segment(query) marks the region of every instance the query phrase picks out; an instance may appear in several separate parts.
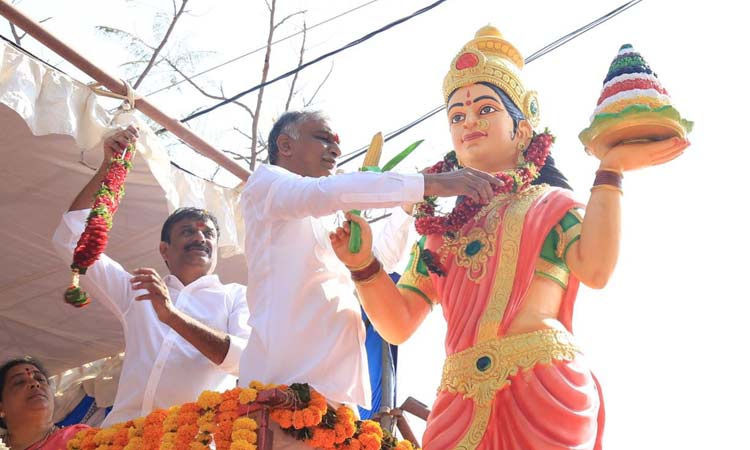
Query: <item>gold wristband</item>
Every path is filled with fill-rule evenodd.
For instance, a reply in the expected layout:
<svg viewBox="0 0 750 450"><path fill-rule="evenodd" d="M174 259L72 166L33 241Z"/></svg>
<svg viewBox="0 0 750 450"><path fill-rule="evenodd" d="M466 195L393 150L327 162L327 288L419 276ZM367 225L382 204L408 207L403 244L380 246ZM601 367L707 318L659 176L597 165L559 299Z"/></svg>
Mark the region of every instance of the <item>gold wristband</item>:
<svg viewBox="0 0 750 450"><path fill-rule="evenodd" d="M347 269L349 269L350 272L354 272L359 271L365 268L371 264L375 258L374 253L371 253L370 258L369 258L363 263L357 266L350 266L346 265Z"/></svg>
<svg viewBox="0 0 750 450"><path fill-rule="evenodd" d="M614 191L618 192L622 195L624 194L622 189L616 186L611 185L607 184L600 184L593 186L589 191L593 192L597 190L603 190Z"/></svg>

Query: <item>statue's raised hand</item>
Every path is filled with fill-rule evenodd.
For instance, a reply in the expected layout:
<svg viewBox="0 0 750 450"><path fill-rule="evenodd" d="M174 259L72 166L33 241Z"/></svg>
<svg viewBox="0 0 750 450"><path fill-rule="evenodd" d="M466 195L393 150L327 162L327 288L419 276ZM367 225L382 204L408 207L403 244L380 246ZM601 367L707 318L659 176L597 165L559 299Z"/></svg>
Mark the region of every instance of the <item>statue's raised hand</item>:
<svg viewBox="0 0 750 450"><path fill-rule="evenodd" d="M372 256L372 249L373 241L371 228L366 219L348 212L347 211L346 216L347 221L334 232L329 234L329 238L336 256L348 267L359 267L371 260ZM361 251L356 253L352 253L349 248L349 241L351 230L349 221L355 222L360 226L361 232Z"/></svg>
<svg viewBox="0 0 750 450"><path fill-rule="evenodd" d="M622 172L636 170L641 168L663 164L681 155L690 144L688 140L678 137L658 141L650 141L634 142L617 144L610 148L597 148L592 152L601 162L600 168Z"/></svg>

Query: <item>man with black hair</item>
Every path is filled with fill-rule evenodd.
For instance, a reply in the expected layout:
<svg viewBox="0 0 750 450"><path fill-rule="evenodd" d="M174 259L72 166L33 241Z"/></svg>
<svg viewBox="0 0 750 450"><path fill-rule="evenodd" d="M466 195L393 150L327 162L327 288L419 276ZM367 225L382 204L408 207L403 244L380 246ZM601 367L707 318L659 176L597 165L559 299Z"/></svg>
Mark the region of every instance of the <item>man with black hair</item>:
<svg viewBox="0 0 750 450"><path fill-rule="evenodd" d="M126 350L113 410L106 418L104 426L146 415L156 408L164 408L195 400L204 389L223 390L235 387L240 357L249 336L247 304L245 298L245 287L238 284L222 284L217 276L212 274L217 261L216 253L220 227L215 217L206 210L190 207L177 209L166 220L162 229L159 251L171 273L162 278L153 268L138 268L130 275L121 265L104 255L88 269L81 281L84 287L94 298L105 303L118 317L123 324ZM100 186L113 151L136 141L138 137L138 130L132 126L104 140L104 159L100 169L74 200L55 233L54 242L58 252L68 263L85 224L92 198Z"/></svg>

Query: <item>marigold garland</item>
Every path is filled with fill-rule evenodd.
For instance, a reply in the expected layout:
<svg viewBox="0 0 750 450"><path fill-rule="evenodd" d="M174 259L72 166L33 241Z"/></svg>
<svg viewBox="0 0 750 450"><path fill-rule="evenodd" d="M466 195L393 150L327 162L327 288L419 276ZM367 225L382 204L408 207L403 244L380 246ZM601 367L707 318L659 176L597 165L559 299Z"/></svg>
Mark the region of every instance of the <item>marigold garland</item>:
<svg viewBox="0 0 750 450"><path fill-rule="evenodd" d="M436 216L436 197L426 197L424 201L418 204L415 209L415 226L418 233L422 235L436 234L449 235L458 231L476 215L485 206L467 197L460 198L458 203L450 213L444 216ZM546 129L543 133L534 135L531 142L524 155L524 162L515 169L498 173L494 175L503 182L503 186L493 186L493 190L496 195L503 193L516 193L524 190L538 177L549 153L554 137ZM443 173L460 169L455 153L451 151L440 161L428 169L425 173Z"/></svg>
<svg viewBox="0 0 750 450"><path fill-rule="evenodd" d="M124 194L124 183L127 175L132 166L131 162L135 152L135 145L131 144L121 151L115 151L109 162L107 171L98 190L95 195L91 211L87 219L86 227L79 239L73 255L73 261L71 265L72 277L72 284L65 290L64 298L67 303L79 308L88 305L91 301L86 292L79 287L79 276L85 274L87 270L100 256L106 247L108 239L108 233L111 228L114 215Z"/></svg>
<svg viewBox="0 0 750 450"><path fill-rule="evenodd" d="M336 409L329 408L326 398L306 384L280 385L266 385L253 381L248 388L236 388L221 393L210 391L202 392L196 402L172 407L167 410L157 409L144 418L140 418L101 429L91 428L80 431L67 442L67 450L209 450L212 440L218 450L257 450L258 436L258 423L240 411L248 411L248 406L253 405L261 392L274 389L293 393L302 405L298 408L270 407L270 418L280 426L282 430L313 448L325 450L415 450L410 441L399 441L381 428L378 423L370 420L359 421L352 410L344 405Z"/></svg>

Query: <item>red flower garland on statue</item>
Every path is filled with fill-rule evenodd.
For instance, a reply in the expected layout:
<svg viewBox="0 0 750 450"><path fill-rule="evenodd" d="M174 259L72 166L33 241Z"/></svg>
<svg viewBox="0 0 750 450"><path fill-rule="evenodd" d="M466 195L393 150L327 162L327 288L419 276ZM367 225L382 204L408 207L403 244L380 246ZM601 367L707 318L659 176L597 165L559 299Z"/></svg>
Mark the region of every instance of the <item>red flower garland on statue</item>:
<svg viewBox="0 0 750 450"><path fill-rule="evenodd" d="M111 228L114 215L124 194L124 183L127 175L132 166L131 161L135 153L135 144L130 144L124 150L114 153L109 162L107 171L95 196L91 211L87 219L86 228L80 237L74 252L71 268L73 275L72 284L65 292L64 297L66 302L76 307L84 307L91 302L86 292L79 287L79 276L85 274L87 269L100 257L106 247L108 239L108 233Z"/></svg>
<svg viewBox="0 0 750 450"><path fill-rule="evenodd" d="M436 216L436 197L427 197L424 202L418 204L415 211L416 220L415 224L417 232L422 235L435 234L445 235L457 232L477 214L486 205L478 203L467 197L461 197L458 203L449 214L442 216ZM492 186L495 194L517 193L524 190L538 177L548 155L555 138L546 130L540 134L535 134L524 156L524 163L512 170L498 173L494 175L503 182L502 186ZM451 151L440 161L428 169L425 173L443 173L460 169L455 153Z"/></svg>

